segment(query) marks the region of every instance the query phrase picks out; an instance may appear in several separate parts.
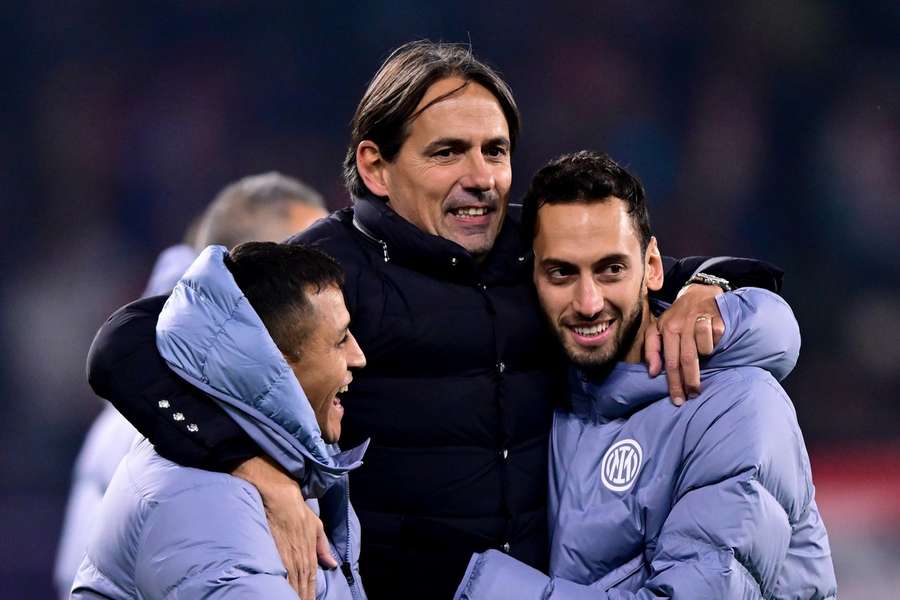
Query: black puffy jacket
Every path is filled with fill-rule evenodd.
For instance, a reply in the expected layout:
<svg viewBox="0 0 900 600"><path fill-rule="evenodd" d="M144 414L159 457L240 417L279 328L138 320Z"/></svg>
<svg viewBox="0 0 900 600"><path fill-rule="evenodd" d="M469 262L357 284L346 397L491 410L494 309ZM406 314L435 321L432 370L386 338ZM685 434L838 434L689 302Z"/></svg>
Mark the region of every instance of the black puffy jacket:
<svg viewBox="0 0 900 600"><path fill-rule="evenodd" d="M530 258L514 222L507 218L493 249L480 265L456 243L425 233L397 215L381 200L363 197L290 241L314 246L334 257L347 272L344 294L352 320L352 329L367 358L367 367L358 373L343 401L346 408L341 444L349 448L366 438L372 439L363 467L351 476L351 494L362 524L361 571L370 599L451 598L472 553L494 547L545 571L548 547L546 532L547 445L553 403L562 398L561 356L544 326L530 276ZM201 426L191 442L178 427L153 416L153 400L106 384L102 392L155 444L159 454L186 465L228 469L241 451L237 442L242 433L201 394L179 398L180 410ZM703 269L741 282L778 290L782 272L764 263L732 259ZM697 257L668 266L666 290L670 296L703 261ZM114 344L118 358L95 344L90 367L109 373L112 361L124 369L121 344ZM113 341L117 336L106 327L98 337ZM210 447L224 456L217 465Z"/></svg>

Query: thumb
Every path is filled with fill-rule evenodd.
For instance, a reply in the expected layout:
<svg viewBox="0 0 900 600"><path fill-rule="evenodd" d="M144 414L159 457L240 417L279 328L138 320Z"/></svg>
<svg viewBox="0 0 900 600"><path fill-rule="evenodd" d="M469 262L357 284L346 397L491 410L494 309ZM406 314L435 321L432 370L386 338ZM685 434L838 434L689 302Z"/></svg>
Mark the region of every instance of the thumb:
<svg viewBox="0 0 900 600"><path fill-rule="evenodd" d="M324 531L320 529L317 537L316 546L316 550L320 566L329 569L337 568L338 564L331 552L330 546L327 538L324 533Z"/></svg>

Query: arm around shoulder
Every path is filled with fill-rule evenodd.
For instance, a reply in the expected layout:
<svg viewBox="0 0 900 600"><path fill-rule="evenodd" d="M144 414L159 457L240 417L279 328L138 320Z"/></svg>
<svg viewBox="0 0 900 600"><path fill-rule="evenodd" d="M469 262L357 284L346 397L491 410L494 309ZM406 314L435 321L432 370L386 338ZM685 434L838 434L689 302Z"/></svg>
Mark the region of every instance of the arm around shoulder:
<svg viewBox="0 0 900 600"><path fill-rule="evenodd" d="M799 326L791 308L784 299L770 291L753 287L720 294L716 299L726 330L704 368L718 368L752 366L764 369L781 381L792 371L798 360L801 343Z"/></svg>
<svg viewBox="0 0 900 600"><path fill-rule="evenodd" d="M168 368L160 356L156 346L155 325L167 297L158 296L137 301L118 309L100 328L89 351L87 369L89 383L98 395L110 401L121 414L143 435L151 441L160 455L181 465L228 472L241 461L260 454L260 450L240 427L217 405L200 391L186 383ZM189 418L179 423L172 418L176 411ZM185 423L193 423L198 426L193 433L186 431Z"/></svg>

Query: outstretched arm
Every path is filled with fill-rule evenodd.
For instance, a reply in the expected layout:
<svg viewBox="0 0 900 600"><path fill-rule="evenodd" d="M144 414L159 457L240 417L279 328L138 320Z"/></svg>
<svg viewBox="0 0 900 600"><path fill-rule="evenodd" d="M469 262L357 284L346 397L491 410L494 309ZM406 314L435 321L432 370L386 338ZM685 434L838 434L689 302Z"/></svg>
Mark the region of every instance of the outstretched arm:
<svg viewBox="0 0 900 600"><path fill-rule="evenodd" d="M700 272L727 279L734 289L753 286L779 293L784 271L768 263L751 259L727 257L690 257L678 260L664 256L665 275L663 288L651 296L673 305L645 333L645 357L651 376L655 377L665 369L671 397L674 404L681 405L686 397L692 397L700 392L699 357L711 354L725 328L716 300L723 290L717 286L694 284L683 288L693 275Z"/></svg>
<svg viewBox="0 0 900 600"><path fill-rule="evenodd" d="M105 322L96 335L88 355L87 366L88 381L98 395L110 401L121 414L143 435L149 439L161 456L185 466L228 472L245 460L261 453L259 448L246 434L215 402L172 372L159 355L156 345L155 325L167 297L157 296L134 302L118 310ZM178 412L184 418L177 420L173 417Z"/></svg>

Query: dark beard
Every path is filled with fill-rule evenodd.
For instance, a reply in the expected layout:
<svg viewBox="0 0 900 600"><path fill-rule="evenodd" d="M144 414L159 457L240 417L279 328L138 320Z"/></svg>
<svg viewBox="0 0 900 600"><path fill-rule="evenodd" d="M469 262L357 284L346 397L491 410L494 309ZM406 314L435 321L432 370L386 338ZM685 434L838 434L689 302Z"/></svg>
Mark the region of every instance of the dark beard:
<svg viewBox="0 0 900 600"><path fill-rule="evenodd" d="M623 362L632 347L641 328L646 295L642 294L633 311L623 323L624 328L618 342L618 346L614 354L608 359L602 363L581 364L576 361L573 361L591 381L599 382L605 380L606 378L619 362Z"/></svg>

